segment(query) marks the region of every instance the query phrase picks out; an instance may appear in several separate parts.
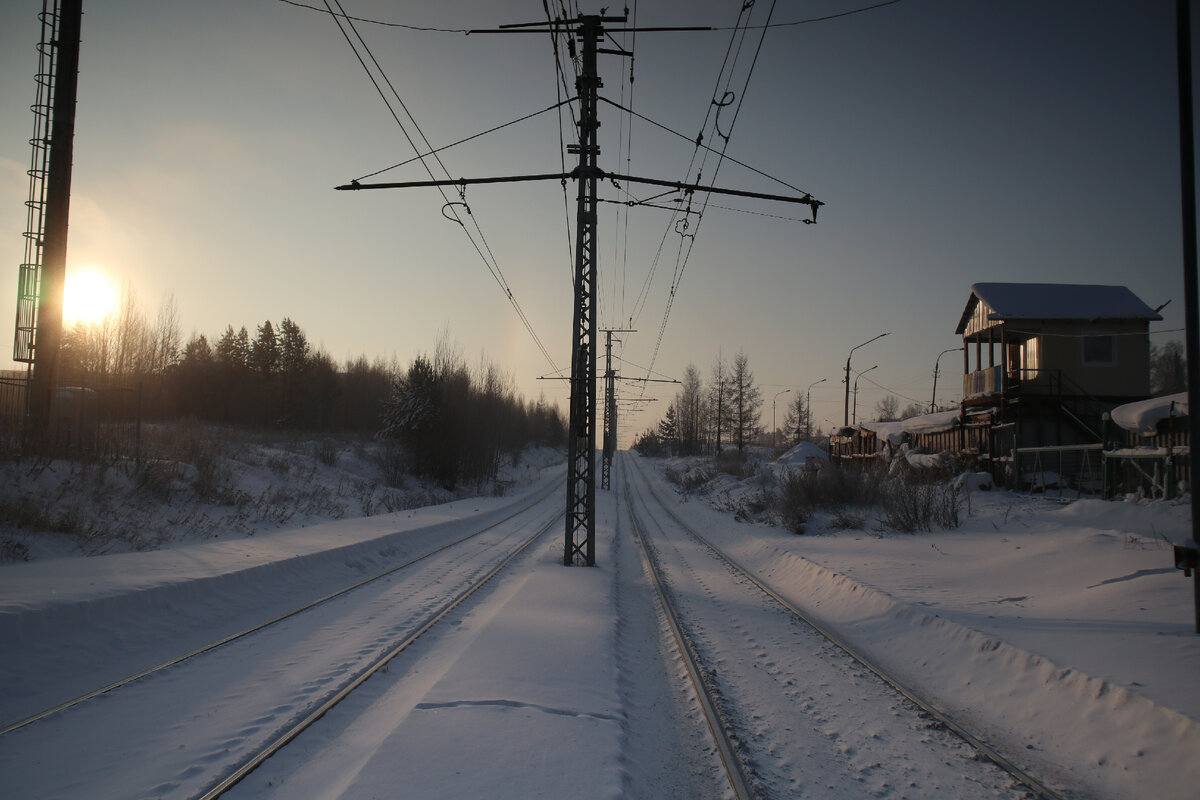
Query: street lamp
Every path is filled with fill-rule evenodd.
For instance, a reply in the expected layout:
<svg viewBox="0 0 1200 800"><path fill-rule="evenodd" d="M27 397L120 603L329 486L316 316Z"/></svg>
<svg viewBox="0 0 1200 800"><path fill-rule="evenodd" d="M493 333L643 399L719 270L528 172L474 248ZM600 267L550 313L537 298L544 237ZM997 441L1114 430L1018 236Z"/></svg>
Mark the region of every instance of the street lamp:
<svg viewBox="0 0 1200 800"><path fill-rule="evenodd" d="M773 443L773 449L778 449L777 440L776 413L776 401L779 396L785 393L791 393L791 388L777 392L772 401L772 421Z"/></svg>
<svg viewBox="0 0 1200 800"><path fill-rule="evenodd" d="M948 348L940 353L935 361L935 369L933 375L933 394L931 398L930 413L936 412L936 389L939 370L939 365L941 356L947 353L959 351L962 347Z"/></svg>
<svg viewBox="0 0 1200 800"><path fill-rule="evenodd" d="M817 384L825 382L826 378L823 378L809 385L806 391L806 432L805 439L811 441L811 423L812 419L811 404L811 388Z"/></svg>
<svg viewBox="0 0 1200 800"><path fill-rule="evenodd" d="M856 374L854 385L854 422L856 425L857 399L858 379L864 374L878 367L878 364L871 367Z"/></svg>
<svg viewBox="0 0 1200 800"><path fill-rule="evenodd" d="M851 358L854 351L884 336L889 335L890 332L885 332L851 348L846 362L844 383L846 384L844 406L844 416L843 427L849 426L849 408L850 400L849 396L850 390L850 370Z"/></svg>

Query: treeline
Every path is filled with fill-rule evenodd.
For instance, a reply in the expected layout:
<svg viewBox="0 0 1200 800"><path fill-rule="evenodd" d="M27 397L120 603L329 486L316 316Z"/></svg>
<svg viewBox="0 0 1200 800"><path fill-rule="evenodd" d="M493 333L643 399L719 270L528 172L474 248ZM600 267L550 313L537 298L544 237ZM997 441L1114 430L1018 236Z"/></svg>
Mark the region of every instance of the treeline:
<svg viewBox="0 0 1200 800"><path fill-rule="evenodd" d="M407 370L395 361L352 359L340 366L323 350L313 348L301 327L286 316L276 324L268 320L253 328L228 326L215 338L199 333L183 340L174 298L167 298L152 323L141 312L127 288L116 311L99 323L80 323L65 332L60 367L60 384L141 388L141 415L148 419L194 418L215 423L377 434L412 448L409 457L420 470L452 484L463 475L477 476L481 464L493 465L497 456L530 445L563 445L566 425L557 409L541 400L527 404L496 366L485 363L473 372L442 338L431 361L419 356ZM410 436L395 411L413 386L423 387L421 398L429 404L419 426L422 436ZM435 434L441 447L463 462L456 470L441 465L426 434ZM425 378L429 366L433 367L433 380ZM481 445L487 456L474 452Z"/></svg>
<svg viewBox="0 0 1200 800"><path fill-rule="evenodd" d="M98 323L79 323L65 332L60 363L60 384L141 389L141 414L147 419L167 419L190 416L201 420L228 424L371 432L378 429L395 366L379 360L372 363L361 357L340 367L324 350L314 350L300 326L289 318L256 326L253 336L246 326L228 326L217 338L198 333L185 340L180 329L175 299L167 298L152 323L141 313L130 290L125 290L117 310Z"/></svg>
<svg viewBox="0 0 1200 800"><path fill-rule="evenodd" d="M485 360L474 370L469 369L460 354L449 347L443 338L432 357L418 356L404 373L395 375L385 406L381 439L402 445L405 470L432 479L451 489L458 484L494 478L503 456L515 457L529 444L557 447L565 446L567 425L559 411L542 400L526 404L515 390L509 377Z"/></svg>
<svg viewBox="0 0 1200 800"><path fill-rule="evenodd" d="M634 448L645 455L721 453L727 445L740 451L757 440L764 431L760 418L763 402L761 390L755 383L748 356L740 350L730 363L718 354L706 381L692 363L684 369L680 389L655 428L647 430L635 440ZM810 422L804 397L797 395L789 406L781 442L806 435Z"/></svg>

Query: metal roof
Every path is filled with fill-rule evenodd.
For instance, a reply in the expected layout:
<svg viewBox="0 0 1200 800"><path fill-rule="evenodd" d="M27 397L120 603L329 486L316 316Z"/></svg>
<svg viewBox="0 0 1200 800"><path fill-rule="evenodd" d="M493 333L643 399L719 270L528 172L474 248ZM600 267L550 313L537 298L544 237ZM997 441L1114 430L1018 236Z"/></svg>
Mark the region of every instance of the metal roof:
<svg viewBox="0 0 1200 800"><path fill-rule="evenodd" d="M1161 316L1124 286L1076 284L1022 283L988 283L975 283L956 332L960 334L964 331L977 303L981 301L992 310L987 319L996 320L1074 320L1087 321L1110 320L1162 320Z"/></svg>

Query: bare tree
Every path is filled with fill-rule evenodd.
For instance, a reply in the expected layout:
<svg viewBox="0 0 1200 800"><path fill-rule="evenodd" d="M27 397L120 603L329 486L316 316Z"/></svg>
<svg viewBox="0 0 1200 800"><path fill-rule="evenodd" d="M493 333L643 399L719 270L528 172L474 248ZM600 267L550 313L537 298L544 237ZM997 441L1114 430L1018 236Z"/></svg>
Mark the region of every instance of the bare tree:
<svg viewBox="0 0 1200 800"><path fill-rule="evenodd" d="M117 312L111 372L116 376L129 377L142 375L148 372L153 350L146 321L138 306L136 295L131 282L127 282L120 298Z"/></svg>
<svg viewBox="0 0 1200 800"><path fill-rule="evenodd" d="M1151 393L1155 395L1170 394L1187 390L1186 362L1183 345L1178 341L1170 341L1160 347L1151 345L1150 357Z"/></svg>
<svg viewBox="0 0 1200 800"><path fill-rule="evenodd" d="M731 384L728 368L719 352L714 364L708 390L708 404L710 415L710 421L716 453L721 453L724 441L729 434L729 430L731 390Z"/></svg>
<svg viewBox="0 0 1200 800"><path fill-rule="evenodd" d="M679 446L682 453L689 455L699 452L703 434L702 429L705 400L700 373L693 364L688 364L683 373L682 387L675 399Z"/></svg>
<svg viewBox="0 0 1200 800"><path fill-rule="evenodd" d="M899 418L900 400L895 395L889 394L876 403L875 409L876 420L881 422L894 421Z"/></svg>
<svg viewBox="0 0 1200 800"><path fill-rule="evenodd" d="M178 316L178 307L174 294L168 294L159 309L156 320L153 338L154 349L153 360L153 371L159 374L164 374L179 361L182 339Z"/></svg>

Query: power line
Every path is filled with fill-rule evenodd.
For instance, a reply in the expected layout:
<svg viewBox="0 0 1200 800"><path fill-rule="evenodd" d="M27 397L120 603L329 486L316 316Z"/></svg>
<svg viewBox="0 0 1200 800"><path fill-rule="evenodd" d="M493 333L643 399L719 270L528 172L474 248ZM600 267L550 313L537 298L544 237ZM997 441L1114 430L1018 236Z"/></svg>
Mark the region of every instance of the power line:
<svg viewBox="0 0 1200 800"><path fill-rule="evenodd" d="M761 26L747 26L753 29L765 29L770 28L793 27L827 21L868 12L892 5L898 4L902 0L888 0L876 4L847 11L823 16L788 22L769 23ZM718 31L735 30L728 28L713 28Z"/></svg>
<svg viewBox="0 0 1200 800"><path fill-rule="evenodd" d="M352 19L346 15L339 0L333 0L340 13L335 13L326 0L327 9L406 139L415 152L421 152L376 77L376 72L387 86L425 144L426 148L449 179L450 174L398 93L371 50L356 29ZM477 242L458 213L455 202L451 201L442 187L437 188L444 201L443 215L460 225L487 268L516 311L523 324L543 356L555 371L559 369L517 300L489 246L478 222L465 203L465 189L460 190L461 205L465 206L481 241ZM432 180L437 180L425 157L420 157L421 163ZM376 71L375 73L367 63L359 49L359 45L367 55ZM353 40L347 31L347 26L354 35Z"/></svg>
<svg viewBox="0 0 1200 800"><path fill-rule="evenodd" d="M600 98L601 102L607 103L662 130L691 143L701 149L714 153L720 152L671 128L650 118L636 112L631 109L623 107L605 98ZM807 193L806 191L770 174L760 170L744 162L722 153L724 159L747 169L759 175L797 192Z"/></svg>
<svg viewBox="0 0 1200 800"><path fill-rule="evenodd" d="M539 111L528 114L506 123L488 129L433 150L415 156L406 160L361 176L355 180L363 180L374 177L389 171L440 153L453 147L460 145L489 134L494 133L507 127L523 122L572 102L575 98L568 98Z"/></svg>
<svg viewBox="0 0 1200 800"><path fill-rule="evenodd" d="M713 99L710 103L709 114L715 106L717 110L713 116L713 128L723 142L722 149L710 180L710 186L715 184L716 177L725 158L724 152L727 148L751 79L755 70L765 37L767 27L764 26L743 84L741 96L737 99L728 134L722 132L720 128L720 109L732 102L731 94L728 89L732 82L735 66L746 36L746 29L742 32L725 85L725 92L718 98L715 90ZM651 369L656 362L672 309L677 290L687 266L695 240L695 231L684 250L684 244L687 236L682 234L680 247L682 258L678 258L662 320L650 363ZM697 220L697 228L702 220L710 195L705 193ZM735 30L726 53L726 62L722 64L722 73L733 46L733 41L738 38ZM702 145L703 129L697 139L693 159ZM749 9L753 14L753 4L745 4L739 14L739 26L741 22L741 14ZM774 13L776 3L773 1L767 15L768 26ZM701 161L700 172L697 176L697 183L707 161L707 151ZM684 223L685 232L689 223L685 216ZM720 75L716 83L720 88Z"/></svg>
<svg viewBox="0 0 1200 800"><path fill-rule="evenodd" d="M346 20L374 25L424 32L451 33L469 35L470 29L425 26L385 21L379 19L348 15L344 11L339 13L295 0L278 0L284 4L303 9L340 16ZM902 0L889 0L872 5L834 14L788 22L780 22L757 26L742 26L751 29L758 29L792 27L827 21L868 12L899 3ZM563 9L563 18L572 18L578 15L578 11L568 12L560 1L559 7ZM740 28L712 27L707 30L724 32Z"/></svg>
<svg viewBox="0 0 1200 800"><path fill-rule="evenodd" d="M339 11L335 12L330 8L323 9L315 6L291 0L279 0L279 2L292 6L327 14L344 19L348 22L360 22L375 25L405 29L424 32L435 32L468 34L470 29L453 29L388 22L381 20L347 15L339 5Z"/></svg>
<svg viewBox="0 0 1200 800"><path fill-rule="evenodd" d="M865 375L859 372L858 377L878 388L891 394L914 403L925 405L925 401L916 399L905 395L891 388L882 385L870 378L865 377Z"/></svg>
<svg viewBox="0 0 1200 800"><path fill-rule="evenodd" d="M556 94L560 101L564 94L571 97L571 90L567 83L565 70L562 65L562 55L559 45L559 36L569 37L569 34L556 27L547 0L543 0L543 7L547 20L554 58L556 74ZM571 231L570 203L567 188L567 182L565 178L560 181L562 191L564 218L568 256L565 262L568 267L568 278L573 280L573 258L574 244ZM560 168L563 174L567 173L566 160L566 146L563 134L562 106L559 104L558 125ZM578 126L573 106L567 105L573 128L577 130ZM565 20L567 11L560 0L559 5ZM572 65L573 74L577 69L577 65L573 60Z"/></svg>

